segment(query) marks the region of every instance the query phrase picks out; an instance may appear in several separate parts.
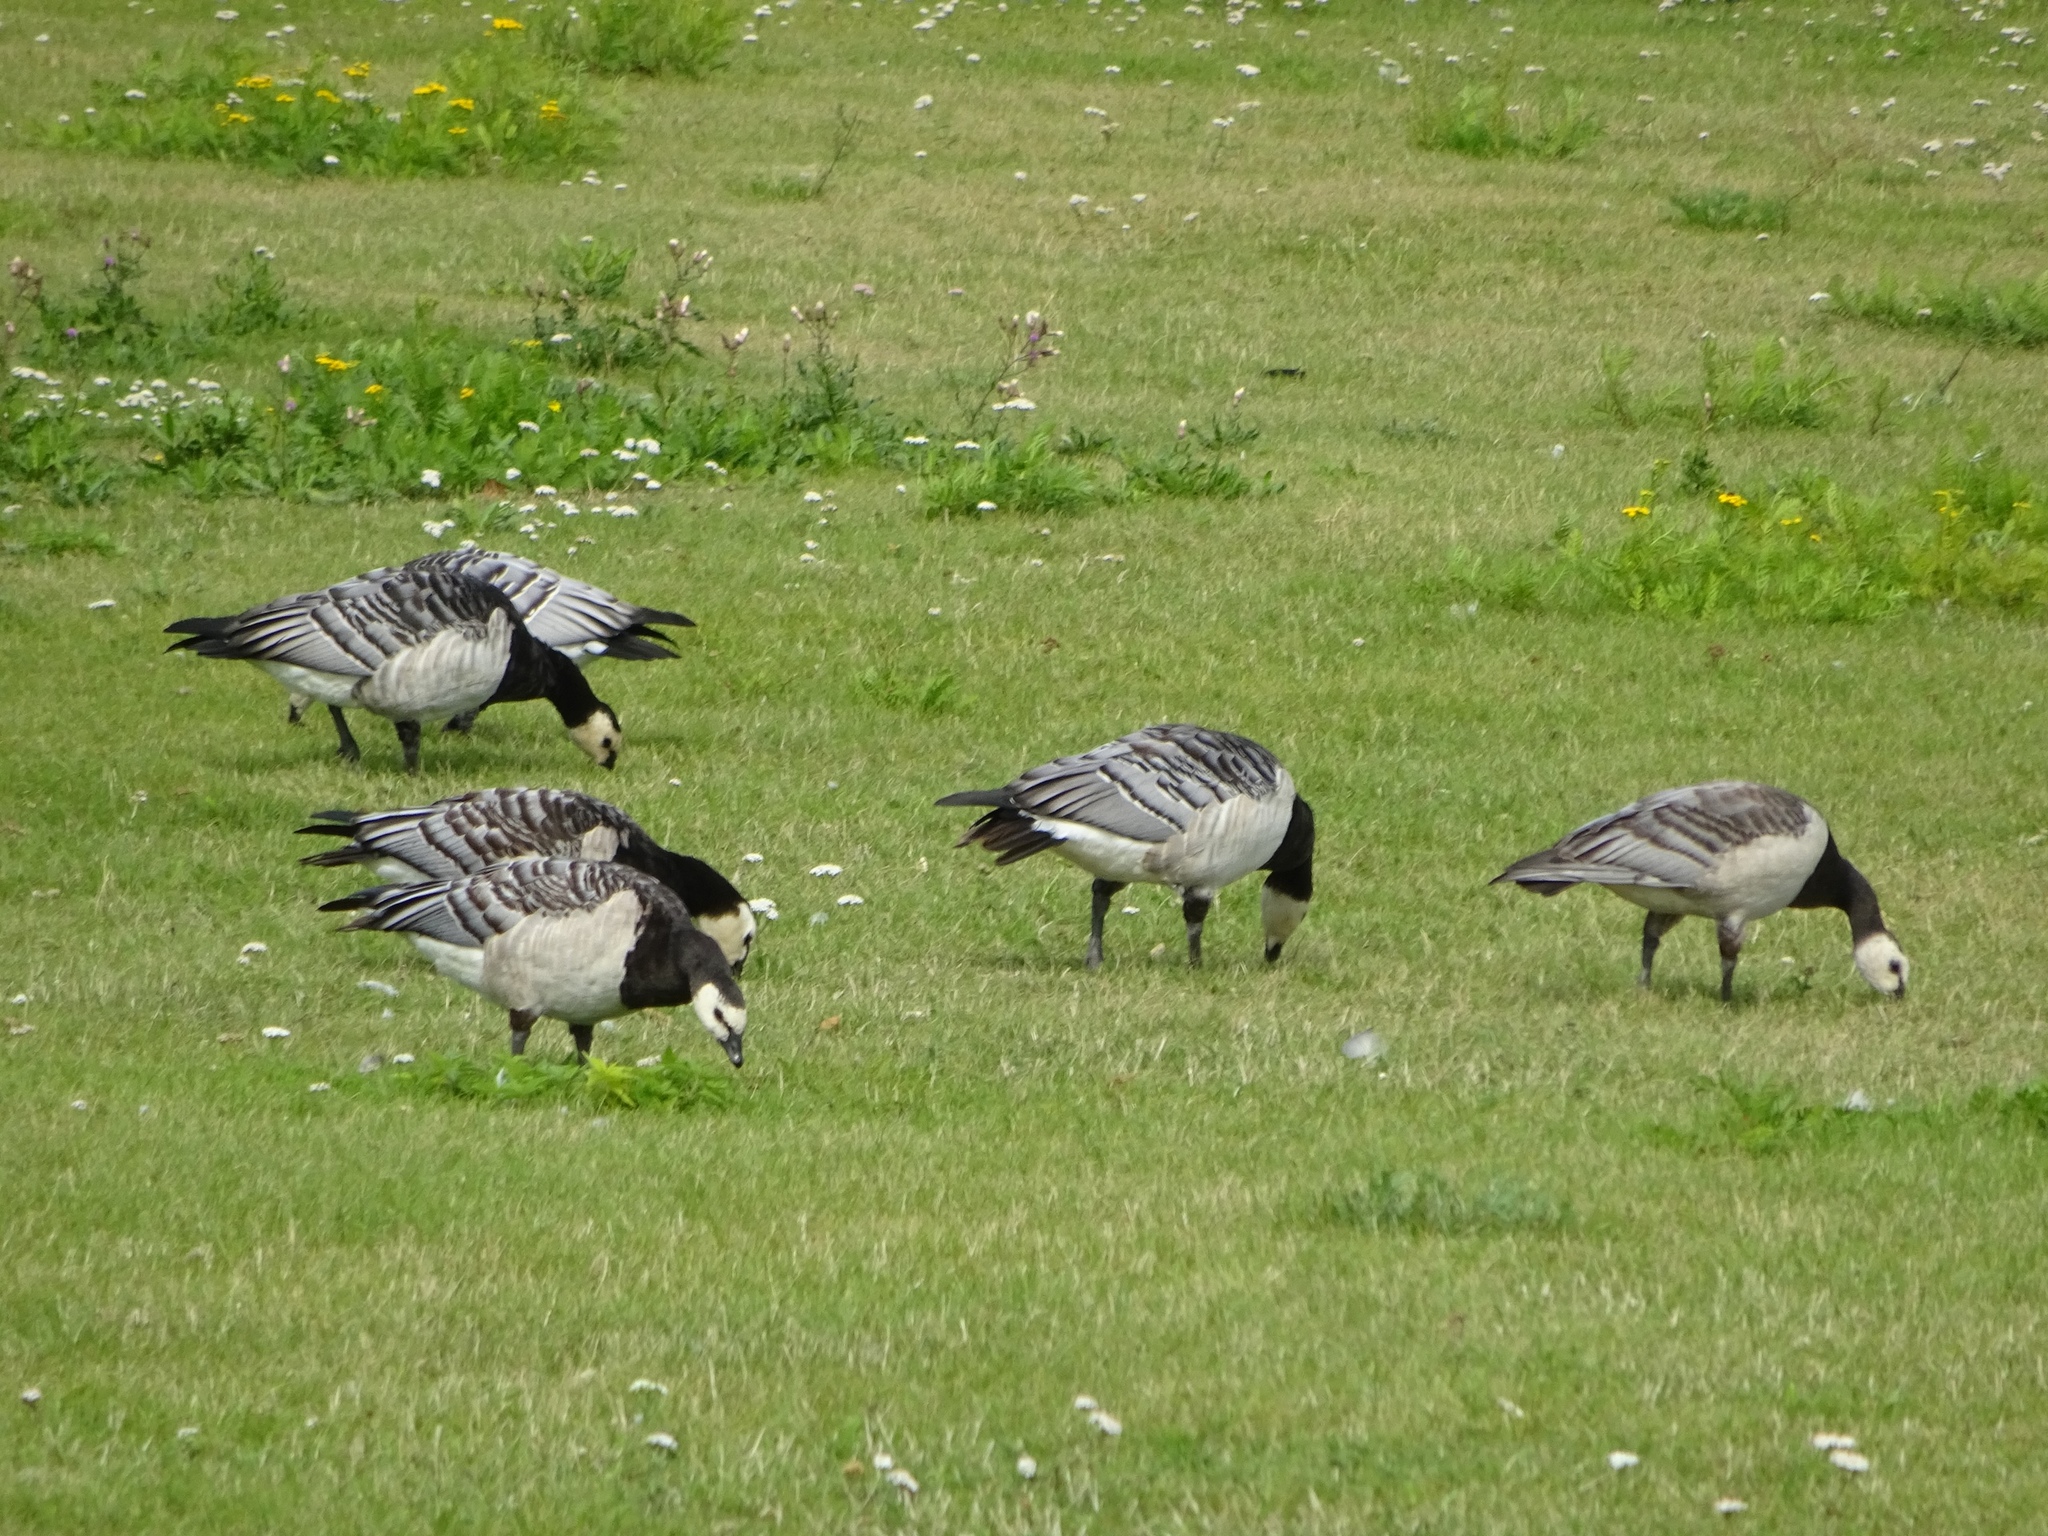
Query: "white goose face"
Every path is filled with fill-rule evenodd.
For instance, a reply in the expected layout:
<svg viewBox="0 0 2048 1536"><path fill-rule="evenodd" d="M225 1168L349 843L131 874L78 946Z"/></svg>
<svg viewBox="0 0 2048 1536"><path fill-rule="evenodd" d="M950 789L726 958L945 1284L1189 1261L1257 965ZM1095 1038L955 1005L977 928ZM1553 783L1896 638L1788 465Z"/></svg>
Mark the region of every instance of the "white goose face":
<svg viewBox="0 0 2048 1536"><path fill-rule="evenodd" d="M1874 989L1888 996L1901 998L1905 996L1910 965L1907 958L1894 937L1885 931L1866 936L1854 949L1854 964L1864 980Z"/></svg>
<svg viewBox="0 0 2048 1536"><path fill-rule="evenodd" d="M735 1067L743 1066L743 1037L746 1021L746 1009L727 1000L715 984L707 982L699 987L692 998L692 1006L706 1030L719 1042Z"/></svg>
<svg viewBox="0 0 2048 1536"><path fill-rule="evenodd" d="M623 744L623 732L616 718L608 708L601 707L577 726L569 728L568 734L575 743L600 766L609 769L614 767Z"/></svg>
<svg viewBox="0 0 2048 1536"><path fill-rule="evenodd" d="M736 976L740 975L750 953L756 934L756 920L752 911L742 904L736 911L693 918L694 925L718 946Z"/></svg>
<svg viewBox="0 0 2048 1536"><path fill-rule="evenodd" d="M1308 912L1309 904L1274 889L1269 885L1261 891L1261 912L1268 960L1276 958L1279 950L1298 928Z"/></svg>

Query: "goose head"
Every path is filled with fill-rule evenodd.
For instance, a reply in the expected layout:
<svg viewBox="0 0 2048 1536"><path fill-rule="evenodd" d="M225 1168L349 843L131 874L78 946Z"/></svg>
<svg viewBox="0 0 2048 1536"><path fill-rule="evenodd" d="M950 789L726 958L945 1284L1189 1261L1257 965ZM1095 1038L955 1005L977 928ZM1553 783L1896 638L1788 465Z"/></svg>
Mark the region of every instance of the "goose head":
<svg viewBox="0 0 2048 1536"><path fill-rule="evenodd" d="M1314 819L1309 803L1297 796L1288 830L1267 867L1272 871L1261 893L1261 912L1265 941L1265 958L1270 963L1277 961L1283 947L1305 918L1313 892Z"/></svg>
<svg viewBox="0 0 2048 1536"><path fill-rule="evenodd" d="M675 939L675 960L688 988L691 1005L706 1031L718 1042L736 1068L743 1065L743 1038L746 1025L746 1002L731 969L717 943L693 927L678 930Z"/></svg>
<svg viewBox="0 0 2048 1536"><path fill-rule="evenodd" d="M609 706L599 702L589 715L579 723L568 727L569 737L598 765L609 770L614 767L623 744L623 731L615 714Z"/></svg>
<svg viewBox="0 0 2048 1536"><path fill-rule="evenodd" d="M1863 937L1854 947L1854 962L1862 978L1874 989L1890 997L1903 999L1906 993L1910 963L1892 933L1881 929Z"/></svg>

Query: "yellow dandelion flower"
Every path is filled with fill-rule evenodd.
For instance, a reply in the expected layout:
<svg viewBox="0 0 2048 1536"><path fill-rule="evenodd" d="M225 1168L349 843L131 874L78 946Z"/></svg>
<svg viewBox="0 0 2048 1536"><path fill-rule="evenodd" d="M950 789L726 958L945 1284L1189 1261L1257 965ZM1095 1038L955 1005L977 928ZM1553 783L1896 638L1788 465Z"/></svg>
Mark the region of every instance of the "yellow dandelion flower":
<svg viewBox="0 0 2048 1536"><path fill-rule="evenodd" d="M558 413L562 411L563 407L559 400L551 400L548 405L548 409L552 412Z"/></svg>
<svg viewBox="0 0 2048 1536"><path fill-rule="evenodd" d="M384 392L384 387L379 383L373 383L365 387L363 393L370 396L375 396Z"/></svg>
<svg viewBox="0 0 2048 1536"><path fill-rule="evenodd" d="M316 99L335 104L340 104L341 98L323 87L314 92Z"/></svg>
<svg viewBox="0 0 2048 1536"><path fill-rule="evenodd" d="M446 94L446 86L438 82L429 82L413 89L412 95L416 97L425 97L437 94Z"/></svg>
<svg viewBox="0 0 2048 1536"><path fill-rule="evenodd" d="M1808 536L1810 542L1817 544L1822 542L1821 536L1817 533L1810 533Z"/></svg>
<svg viewBox="0 0 2048 1536"><path fill-rule="evenodd" d="M1779 519L1779 526L1788 528L1800 526L1803 522L1803 517L1794 517Z"/></svg>
<svg viewBox="0 0 2048 1536"><path fill-rule="evenodd" d="M344 75L350 78L359 80L367 78L371 72L371 66L366 60L346 66L343 71Z"/></svg>
<svg viewBox="0 0 2048 1536"><path fill-rule="evenodd" d="M237 86L242 88L263 89L270 88L274 82L273 77L266 75L251 75L240 78L235 82Z"/></svg>
<svg viewBox="0 0 2048 1536"><path fill-rule="evenodd" d="M287 104L295 102L296 98L294 95L287 93L279 93L274 98L274 102Z"/></svg>
<svg viewBox="0 0 2048 1536"><path fill-rule="evenodd" d="M523 30L523 23L515 19L504 17L498 17L493 20L492 24L493 30L504 31Z"/></svg>
<svg viewBox="0 0 2048 1536"><path fill-rule="evenodd" d="M464 399L468 399L474 397L476 391L473 387L467 386L463 386L459 392L459 398Z"/></svg>
<svg viewBox="0 0 2048 1536"><path fill-rule="evenodd" d="M566 114L561 111L557 101L551 100L543 103L539 109L539 116L542 121L549 122L566 121Z"/></svg>
<svg viewBox="0 0 2048 1536"><path fill-rule="evenodd" d="M331 372L339 372L346 371L358 365L355 361L343 360L323 352L313 358L316 364Z"/></svg>
<svg viewBox="0 0 2048 1536"><path fill-rule="evenodd" d="M523 342L522 345L528 348L538 348L542 343L536 339L530 339Z"/></svg>
<svg viewBox="0 0 2048 1536"><path fill-rule="evenodd" d="M230 124L246 124L252 122L253 118L247 114L235 112L228 112L223 120Z"/></svg>
<svg viewBox="0 0 2048 1536"><path fill-rule="evenodd" d="M1717 501L1721 504L1737 508L1745 507L1748 503L1747 499L1738 493L1724 491L1717 494Z"/></svg>
<svg viewBox="0 0 2048 1536"><path fill-rule="evenodd" d="M455 98L448 102L450 106L473 112L475 108L475 101L470 98Z"/></svg>
<svg viewBox="0 0 2048 1536"><path fill-rule="evenodd" d="M1625 517L1630 520L1651 517L1651 508L1646 505L1638 504L1626 506L1622 509Z"/></svg>
<svg viewBox="0 0 2048 1536"><path fill-rule="evenodd" d="M468 132L465 126L457 126L451 127L446 131L451 135L464 135Z"/></svg>

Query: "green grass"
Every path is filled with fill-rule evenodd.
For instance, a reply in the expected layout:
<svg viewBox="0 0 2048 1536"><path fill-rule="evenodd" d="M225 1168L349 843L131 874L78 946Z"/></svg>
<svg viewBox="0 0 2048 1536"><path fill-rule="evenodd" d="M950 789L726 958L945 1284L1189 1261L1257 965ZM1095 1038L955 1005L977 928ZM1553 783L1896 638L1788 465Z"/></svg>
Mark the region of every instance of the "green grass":
<svg viewBox="0 0 2048 1536"><path fill-rule="evenodd" d="M1660 482L1655 526L1816 474L1862 504L1934 517L1935 467L2003 443L2012 474L2041 484L2042 384L2030 353L1928 328L1840 324L1810 294L1874 289L1887 271L1994 289L2036 280L2047 215L2005 12L1628 4L1212 7L959 6L920 33L914 8L799 0L704 80L628 75L585 82L618 147L553 175L279 176L261 166L51 146L48 132L148 61L221 45L404 74L478 46L482 10L355 1L242 15L85 0L15 9L0 30L0 230L55 300L94 304L105 254L147 256L135 293L156 340L98 309L110 350L196 337L163 388L277 402L277 358L416 345L390 371L426 421L446 422L459 361L514 357L569 284L605 286L603 249L638 252L617 293L575 302L653 324L656 293L691 294L693 356L561 365L583 400L788 399L814 346L790 308L829 302L833 350L892 433L872 462L835 448L675 474L628 519L511 518L463 481L248 494L142 465L143 438L46 414L3 450L34 461L0 503L0 1020L11 1208L0 1230L0 1386L6 1386L0 1521L7 1530L1620 1531L1695 1529L1735 1495L1758 1530L2027 1530L2043 1505L2044 1189L2040 770L2048 649L2032 610L1934 597L1852 625L1738 610L1523 607L1440 579L1451 555L1503 570L1574 518L1591 549L1631 535L1622 508ZM592 789L780 904L748 968L749 1065L732 1074L686 1012L598 1033L608 1063L674 1053L683 1105L592 1103L556 1026L536 1036L533 1098L494 1103L505 1021L383 935L339 934L313 908L346 887L294 863L304 814L525 781ZM423 520L476 531L698 620L676 664L593 669L628 733L616 773L590 771L542 709L495 709L407 781L381 728L352 772L253 670L163 654L161 628L432 548ZM1315 909L1276 969L1261 964L1251 885L1226 893L1193 976L1170 895L1138 890L1085 975L1086 877L1043 860L993 872L930 800L1156 719L1240 728L1277 749L1315 803L1321 836ZM1784 914L1761 928L1723 1009L1710 937L1682 925L1639 995L1634 909L1590 891L1543 903L1485 884L1505 863L1641 791L1717 775L1764 777L1823 806L1915 961L1911 998L1887 1007L1854 978L1839 913ZM1851 379L1815 425L1616 418L1593 409L1599 349L1634 352L1647 395L1698 379L1703 330L1741 381L1761 339ZM1477 80L1576 93L1606 131L1568 159L1416 149L1413 93ZM1021 442L1042 425L1050 455L1119 491L1059 512L936 512L904 436ZM1784 232L1711 240L1671 218L1673 187L1810 187ZM1120 455L1236 465L1265 495L1125 496ZM1029 379L1029 421L988 409L1029 309L1066 333ZM866 124L817 198L751 190L827 160L849 120ZM469 1099L358 1064L404 1052L492 1093ZM1922 142L1966 136L2016 167L2001 184ZM1816 1430L1858 1435L1872 1470L1840 1473L1806 1443ZM2026 530L2011 505L1963 546L1991 560ZM915 1500L846 1465L881 1451L917 1476ZM24 353L39 322L23 297L7 364L72 375ZM1371 1065L1337 1050L1365 1027L1389 1044ZM1070 1406L1084 1392L1123 1425L1107 1438ZM141 362L71 370L126 391ZM680 287L661 251L713 252ZM246 286L260 244L283 296Z"/></svg>

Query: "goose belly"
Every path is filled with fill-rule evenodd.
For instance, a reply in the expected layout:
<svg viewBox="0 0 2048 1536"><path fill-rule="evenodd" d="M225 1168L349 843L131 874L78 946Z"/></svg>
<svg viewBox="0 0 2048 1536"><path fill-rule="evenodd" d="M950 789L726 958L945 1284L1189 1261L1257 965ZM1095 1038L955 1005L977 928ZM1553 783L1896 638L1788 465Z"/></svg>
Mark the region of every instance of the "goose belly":
<svg viewBox="0 0 2048 1536"><path fill-rule="evenodd" d="M481 708L496 692L510 656L510 630L498 614L486 628L449 628L390 657L356 686L353 703L391 719L433 721Z"/></svg>
<svg viewBox="0 0 2048 1536"><path fill-rule="evenodd" d="M1801 834L1760 837L1722 853L1703 873L1695 887L1679 890L1637 886L1609 887L1637 906L1656 912L1719 918L1740 915L1745 921L1765 917L1786 907L1800 892L1825 850L1828 834L1825 822L1815 814Z"/></svg>
<svg viewBox="0 0 2048 1536"><path fill-rule="evenodd" d="M329 705L344 706L354 703L356 686L364 680L358 675L343 675L318 671L288 663L260 660L252 663L276 680L291 694L294 707L303 707L301 700L310 699Z"/></svg>
<svg viewBox="0 0 2048 1536"><path fill-rule="evenodd" d="M1036 826L1060 838L1056 851L1097 878L1123 883L1152 883L1188 889L1216 890L1261 867L1279 847L1291 818L1293 795L1263 799L1241 796L1197 811L1186 830L1156 843L1133 839L1075 822L1038 817Z"/></svg>
<svg viewBox="0 0 2048 1536"><path fill-rule="evenodd" d="M433 965L436 971L445 978L474 991L483 992L484 951L480 948L460 946L419 934L411 934L411 939L416 950Z"/></svg>
<svg viewBox="0 0 2048 1536"><path fill-rule="evenodd" d="M1292 817L1293 795L1289 794L1265 798L1241 796L1201 809L1184 832L1157 847L1151 862L1161 873L1153 878L1185 889L1218 890L1264 865L1279 848Z"/></svg>
<svg viewBox="0 0 2048 1536"><path fill-rule="evenodd" d="M488 941L483 949L480 992L507 1008L533 1011L574 1024L593 1023L626 1012L619 996L627 958L636 940L641 911L639 898L623 891L596 907L568 913L530 916Z"/></svg>

